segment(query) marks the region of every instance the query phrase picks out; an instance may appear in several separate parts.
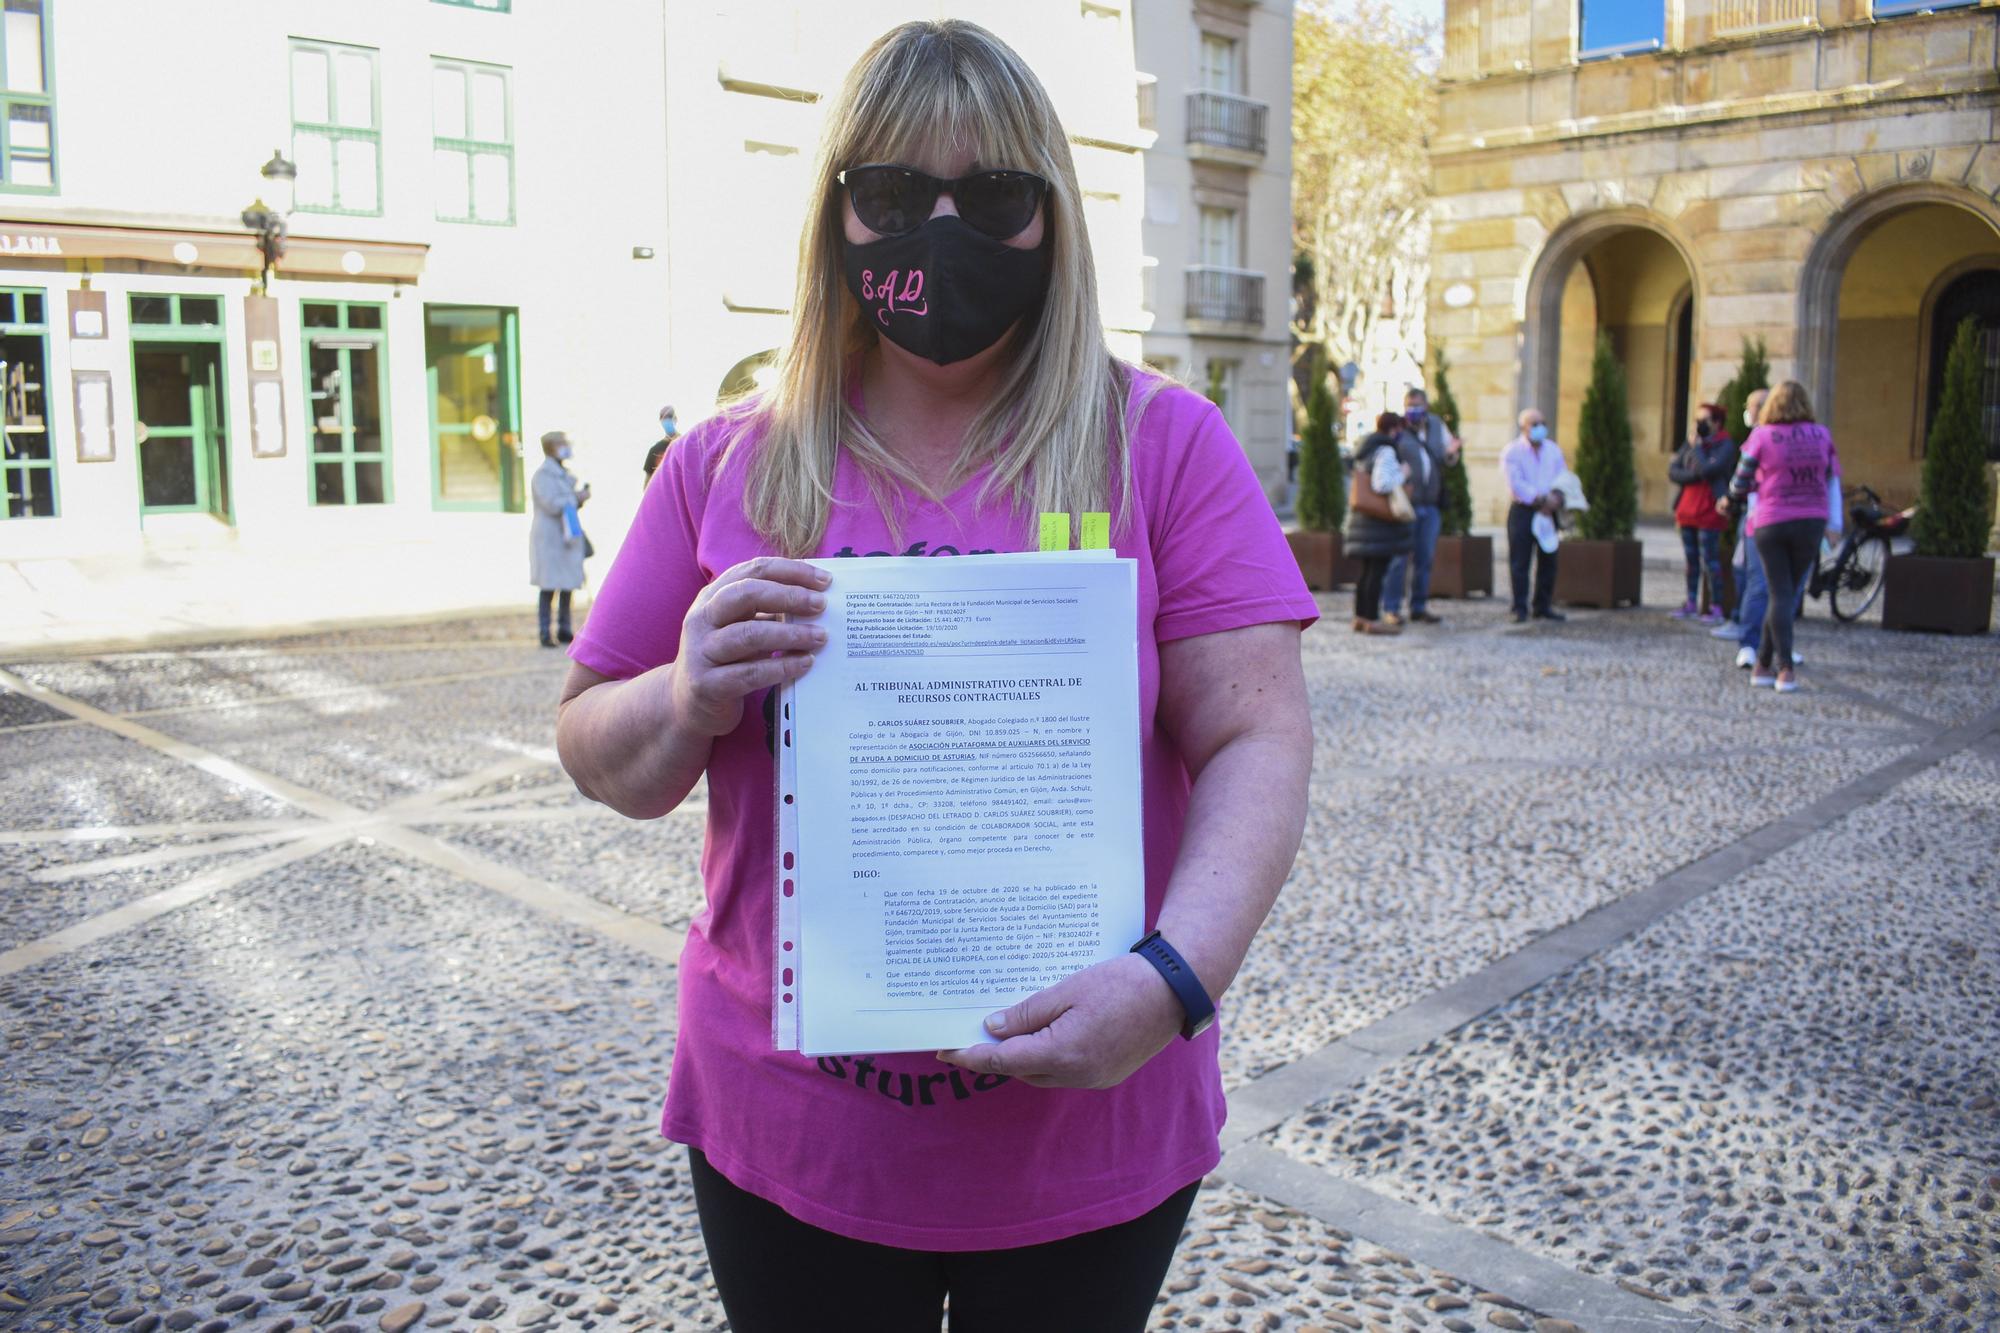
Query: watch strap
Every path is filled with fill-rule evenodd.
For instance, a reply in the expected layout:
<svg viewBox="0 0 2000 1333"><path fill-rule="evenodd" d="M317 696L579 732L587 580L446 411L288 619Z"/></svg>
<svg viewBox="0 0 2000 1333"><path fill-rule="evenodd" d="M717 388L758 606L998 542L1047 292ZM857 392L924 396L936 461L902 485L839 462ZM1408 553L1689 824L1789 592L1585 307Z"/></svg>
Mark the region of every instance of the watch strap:
<svg viewBox="0 0 2000 1333"><path fill-rule="evenodd" d="M1179 953L1156 929L1132 946L1130 952L1140 954L1157 969L1178 998L1184 1010L1184 1021L1180 1032L1184 1039L1191 1039L1205 1029L1214 1018L1215 1006L1196 974Z"/></svg>

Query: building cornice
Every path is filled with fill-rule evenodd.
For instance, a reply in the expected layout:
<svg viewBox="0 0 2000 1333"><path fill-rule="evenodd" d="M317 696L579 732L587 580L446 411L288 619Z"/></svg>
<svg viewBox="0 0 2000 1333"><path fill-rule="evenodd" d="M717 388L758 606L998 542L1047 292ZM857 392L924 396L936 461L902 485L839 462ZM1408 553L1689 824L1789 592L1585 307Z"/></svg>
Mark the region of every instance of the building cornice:
<svg viewBox="0 0 2000 1333"><path fill-rule="evenodd" d="M1897 79L1825 90L1780 93L1761 98L1659 107L1615 115L1558 119L1546 124L1436 137L1429 149L1433 162L1474 157L1497 150L1516 149L1785 117L1801 117L1854 108L1873 108L1924 101L1985 96L2000 101L2000 73L1986 69L1974 74L1944 76L1919 82Z"/></svg>

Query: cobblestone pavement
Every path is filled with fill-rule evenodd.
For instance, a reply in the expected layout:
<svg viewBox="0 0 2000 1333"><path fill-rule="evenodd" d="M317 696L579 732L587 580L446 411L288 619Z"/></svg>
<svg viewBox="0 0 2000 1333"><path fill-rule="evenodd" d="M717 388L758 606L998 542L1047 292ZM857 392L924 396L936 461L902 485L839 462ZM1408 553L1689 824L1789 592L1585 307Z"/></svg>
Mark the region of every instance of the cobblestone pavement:
<svg viewBox="0 0 2000 1333"><path fill-rule="evenodd" d="M1652 610L1578 614L1563 626L1511 627L1499 602L1440 604L1448 624L1391 641L1348 635L1342 594L1305 641L1320 745L1307 847L1229 1002L1225 1071L1242 1139L1203 1192L1156 1314L1159 1329L1980 1328L2000 1323L2000 1018L2000 681L1991 642L1803 627L1805 693L1751 692L1721 644ZM673 1039L676 939L699 902L700 794L665 820L633 824L579 799L552 763L552 698L563 667L511 621L481 620L193 649L15 661L0 669L0 1022L0 1329L721 1328L679 1149L657 1137L657 1111Z"/></svg>

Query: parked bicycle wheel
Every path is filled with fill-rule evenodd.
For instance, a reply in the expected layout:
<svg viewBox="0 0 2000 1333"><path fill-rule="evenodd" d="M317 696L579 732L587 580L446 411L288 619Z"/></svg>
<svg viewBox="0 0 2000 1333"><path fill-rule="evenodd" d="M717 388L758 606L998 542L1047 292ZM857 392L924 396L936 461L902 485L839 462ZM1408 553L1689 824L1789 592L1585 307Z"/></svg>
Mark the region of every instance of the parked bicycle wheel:
<svg viewBox="0 0 2000 1333"><path fill-rule="evenodd" d="M1830 603L1834 616L1843 623L1851 623L1867 613L1880 595L1886 563L1891 550L1887 538L1870 537L1856 543L1837 567L1830 588Z"/></svg>

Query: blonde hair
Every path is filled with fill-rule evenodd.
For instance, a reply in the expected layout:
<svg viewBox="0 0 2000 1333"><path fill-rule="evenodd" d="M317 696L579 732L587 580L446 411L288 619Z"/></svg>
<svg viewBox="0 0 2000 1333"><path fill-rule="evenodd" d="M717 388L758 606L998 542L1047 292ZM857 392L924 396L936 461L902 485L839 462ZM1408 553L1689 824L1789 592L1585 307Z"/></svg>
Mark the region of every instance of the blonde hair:
<svg viewBox="0 0 2000 1333"><path fill-rule="evenodd" d="M905 23L877 40L851 70L827 120L801 243L792 331L768 390L736 409L743 421L762 424L761 441L748 463L744 506L747 519L775 548L794 556L811 554L828 526L838 449L845 443L898 541L899 513L889 499L897 482L937 500L922 479L876 437L848 400L848 384L877 336L844 284L844 199L834 178L847 167L879 162L914 163L941 147L970 148L982 164L1030 171L1048 180L1044 244L1051 249L1047 298L1017 327L997 392L969 427L949 477L954 485L985 459L993 463L980 500L1003 492L1018 513L1116 511L1117 526L1129 520L1127 373L1105 344L1080 191L1066 136L1046 90L1014 51L981 26L949 19ZM737 430L737 443L756 432Z"/></svg>
<svg viewBox="0 0 2000 1333"><path fill-rule="evenodd" d="M1770 391L1758 415L1758 424L1810 423L1814 421L1812 406L1806 390L1800 382L1787 379Z"/></svg>

